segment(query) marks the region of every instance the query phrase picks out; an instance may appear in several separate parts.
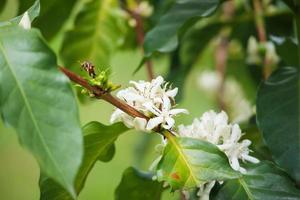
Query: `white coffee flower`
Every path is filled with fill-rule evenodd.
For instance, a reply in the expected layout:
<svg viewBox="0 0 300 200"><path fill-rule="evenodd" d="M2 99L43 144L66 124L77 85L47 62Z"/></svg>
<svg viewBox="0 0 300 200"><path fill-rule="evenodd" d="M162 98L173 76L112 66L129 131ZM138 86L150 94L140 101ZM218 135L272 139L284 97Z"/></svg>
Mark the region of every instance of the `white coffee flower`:
<svg viewBox="0 0 300 200"><path fill-rule="evenodd" d="M204 140L216 145L222 151L226 154L229 160L231 167L235 170L240 172L245 173L245 169L240 166L239 160L252 162L253 163L258 163L259 160L249 155L250 150L248 148L252 142L249 140L238 141L241 139L242 134L241 130L237 124L232 124L228 123L228 118L227 114L223 111L217 114L213 111L210 111L203 114L203 116L199 119L195 119L193 123L188 126L180 125L178 128L178 135L182 137L189 137Z"/></svg>
<svg viewBox="0 0 300 200"><path fill-rule="evenodd" d="M210 181L212 182L208 182L200 186L197 194L199 196L199 200L209 200L210 191L211 191L214 186L216 182L217 181Z"/></svg>
<svg viewBox="0 0 300 200"><path fill-rule="evenodd" d="M172 106L169 97L165 96L164 96L162 100L161 109L157 108L153 103L148 102L144 103L144 107L153 114L156 116L154 117L152 117L149 121L146 128L148 130L150 130L161 124L162 127L166 129L169 129L173 127L175 123L175 121L172 117L178 114L183 113L188 114L188 111L185 109L171 109Z"/></svg>
<svg viewBox="0 0 300 200"><path fill-rule="evenodd" d="M112 114L111 119L111 123L119 121L123 121L125 125L131 128L135 128L140 130L149 131L158 126L160 126L166 129L170 129L174 126L175 122L173 117L181 113L187 113L186 109L174 109L175 105L175 97L178 91L178 88L171 89L161 76L160 76L150 82L144 81L129 81L133 86L122 90L117 93L117 97L125 101L129 105L133 107L151 119L147 122L146 120L137 119L132 117L118 109Z"/></svg>
<svg viewBox="0 0 300 200"><path fill-rule="evenodd" d="M183 137L189 137L197 139L204 140L216 145L217 147L227 155L230 165L233 169L242 173L246 173L246 170L240 166L239 160L244 162L246 161L258 164L259 160L249 154L250 152L249 148L251 141L247 139L240 141L242 134L241 130L238 124L232 124L228 122L228 115L224 112L216 113L213 111L209 111L204 113L201 118L194 120L192 124L188 126L180 125L178 128L178 136ZM209 194L211 190L215 185L216 181L211 181L203 184L199 186L198 195L200 200L209 200Z"/></svg>

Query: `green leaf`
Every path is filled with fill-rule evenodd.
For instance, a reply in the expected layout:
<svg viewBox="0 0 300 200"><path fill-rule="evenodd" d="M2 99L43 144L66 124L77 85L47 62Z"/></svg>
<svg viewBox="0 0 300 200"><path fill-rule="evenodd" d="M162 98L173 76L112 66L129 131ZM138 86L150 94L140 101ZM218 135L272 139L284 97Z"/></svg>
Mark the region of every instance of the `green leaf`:
<svg viewBox="0 0 300 200"><path fill-rule="evenodd" d="M243 175L240 179L226 181L225 185L220 189L215 199L216 200L228 200L226 199L235 200L247 199L252 200L280 200L284 199L295 200L300 200L300 190L296 188L295 184L290 180L284 172L271 163L267 162L263 162L256 165L248 165L247 174Z"/></svg>
<svg viewBox="0 0 300 200"><path fill-rule="evenodd" d="M37 1L33 2L32 6L27 10L29 17L31 21L31 22L39 16L40 12L40 2L39 0L35 0ZM14 25L18 25L20 22L22 18L24 13L21 14L21 15L14 18L8 21L4 22L0 22L0 28L1 26Z"/></svg>
<svg viewBox="0 0 300 200"><path fill-rule="evenodd" d="M278 37L272 37L272 41L274 42L276 46L276 50L280 57L283 61L285 65L290 66L298 66L298 49L297 44L292 38Z"/></svg>
<svg viewBox="0 0 300 200"><path fill-rule="evenodd" d="M41 12L39 18L34 22L34 26L40 29L44 36L48 39L50 39L56 35L62 27L69 17L75 4L76 4L77 0L40 0L41 4ZM23 13L28 7L30 5L33 3L33 0L20 0L19 11L19 13Z"/></svg>
<svg viewBox="0 0 300 200"><path fill-rule="evenodd" d="M67 67L79 71L79 61L89 60L98 68L102 70L109 68L111 54L115 50L122 38L122 20L116 13L117 5L117 0L92 0L94 1L87 2L82 10L78 15L75 22L74 28L67 33L64 39L63 46L61 50L62 59Z"/></svg>
<svg viewBox="0 0 300 200"><path fill-rule="evenodd" d="M300 0L284 0L282 1L286 3L286 6L287 4L290 8L290 9L297 13L298 11L299 13L300 4Z"/></svg>
<svg viewBox="0 0 300 200"><path fill-rule="evenodd" d="M74 181L81 162L83 146L78 112L75 98L68 80L57 68L56 58L54 54L45 43L39 32L33 29L27 30L15 25L13 26L5 26L0 28L0 110L5 122L9 125L13 126L17 131L21 144L27 148L34 155L38 162L42 172L55 180L74 196L75 192L73 186Z"/></svg>
<svg viewBox="0 0 300 200"><path fill-rule="evenodd" d="M210 143L196 139L188 138L177 138L172 136L168 138L168 143L164 150L162 157L158 164L157 168L157 172L158 180L162 181L167 181L174 190L178 189L187 188L191 188L196 187L203 183L207 181L216 180L223 180L235 178L239 177L240 173L233 170L230 166L226 155L222 152L214 145Z"/></svg>
<svg viewBox="0 0 300 200"><path fill-rule="evenodd" d="M257 96L257 117L258 125L262 132L266 143L270 149L276 162L282 167L294 178L298 181L300 181L300 131L299 123L300 125L299 106L299 70L292 67L283 67L271 75L269 79L264 82L260 87Z"/></svg>
<svg viewBox="0 0 300 200"><path fill-rule="evenodd" d="M123 133L128 130L122 123L117 123L110 126L106 126L98 122L91 122L83 127L84 139L84 156L83 161L76 178L75 185L76 191L78 195L83 188L86 179L89 173L93 167L97 160L103 160L107 161L112 158L112 154L106 153L112 151L109 149L113 148L115 140ZM72 199L68 193L62 188L52 180L42 175L40 181L41 199L50 200L67 200Z"/></svg>
<svg viewBox="0 0 300 200"><path fill-rule="evenodd" d="M183 1L181 0L177 0L176 2L165 15L163 15L158 23L151 31L146 34L144 46L145 50L145 56L150 57L155 51L164 52L169 52L173 50L177 47L178 43L178 33L182 34L189 26L186 25L193 22L197 19L202 17L206 17L210 15L215 11L218 6L220 2L219 0L209 0L211 1L203 0L187 0Z"/></svg>
<svg viewBox="0 0 300 200"><path fill-rule="evenodd" d="M0 0L0 14L4 8L6 4L6 1L8 0Z"/></svg>
<svg viewBox="0 0 300 200"><path fill-rule="evenodd" d="M143 173L132 167L129 167L124 171L122 179L115 191L115 200L129 200L127 199L134 200L156 200L160 199L163 191L163 184L152 180L153 174L149 173Z"/></svg>

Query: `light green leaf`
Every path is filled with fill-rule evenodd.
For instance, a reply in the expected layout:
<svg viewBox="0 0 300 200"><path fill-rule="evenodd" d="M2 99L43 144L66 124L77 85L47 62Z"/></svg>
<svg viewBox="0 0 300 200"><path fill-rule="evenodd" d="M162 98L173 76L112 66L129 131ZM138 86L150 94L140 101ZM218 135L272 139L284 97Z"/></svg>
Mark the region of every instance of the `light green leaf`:
<svg viewBox="0 0 300 200"><path fill-rule="evenodd" d="M173 50L177 47L178 43L178 33L182 34L185 30L187 28L186 24L195 21L194 19L197 19L202 17L206 17L210 15L215 11L218 6L220 2L219 0L177 0L176 2L165 15L163 15L158 23L151 31L146 34L144 46L145 50L145 56L148 57L152 55L155 51L164 52L169 52Z"/></svg>
<svg viewBox="0 0 300 200"><path fill-rule="evenodd" d="M265 141L271 151L276 162L283 168L294 178L298 181L300 181L300 136L299 95L299 71L297 68L289 67L283 67L271 75L269 79L264 82L260 87L257 96L257 115L258 125L262 132Z"/></svg>
<svg viewBox="0 0 300 200"><path fill-rule="evenodd" d="M57 68L56 58L54 54L45 43L39 32L33 29L29 30L25 30L18 26L5 26L0 28L0 108L2 116L7 124L13 126L17 131L21 144L31 151L37 160L43 173L55 180L74 196L75 192L73 186L74 181L82 159L82 138L76 101L71 88L69 81Z"/></svg>
<svg viewBox="0 0 300 200"><path fill-rule="evenodd" d="M66 66L76 71L79 71L79 61L83 61L87 60L92 62L98 68L104 70L109 68L111 54L122 41L123 21L117 13L116 10L118 6L116 0L92 0L94 1L87 2L82 10L78 15L75 22L74 28L66 34L61 51L62 58Z"/></svg>
<svg viewBox="0 0 300 200"><path fill-rule="evenodd" d="M83 188L86 179L89 173L93 167L97 160L103 160L107 161L112 158L113 155L107 154L113 146L116 139L123 133L128 130L122 123L117 123L110 126L106 126L98 122L91 122L83 127L84 139L84 156L82 164L76 178L75 185L76 191L78 195ZM72 199L68 193L62 188L52 180L42 175L40 181L41 199L50 200L67 200Z"/></svg>
<svg viewBox="0 0 300 200"><path fill-rule="evenodd" d="M288 175L274 165L274 164L267 162L263 162L256 165L248 165L247 170L247 174L243 175L240 179L227 181L223 187L219 191L215 199L213 200L240 200L244 199L255 200L281 200L285 199L294 200L300 200L300 190L296 188L295 184L288 178Z"/></svg>
<svg viewBox="0 0 300 200"><path fill-rule="evenodd" d="M153 174L149 173L140 172L140 171L132 167L129 167L124 171L122 179L115 191L115 200L129 200L127 199L134 200L156 200L160 199L163 191L163 184L156 181L152 180Z"/></svg>
<svg viewBox="0 0 300 200"><path fill-rule="evenodd" d="M50 39L57 34L69 17L70 16L74 6L76 4L77 0L40 0L41 6L41 12L38 18L34 23L33 25L41 30L42 34L47 38L45 39ZM19 14L24 12L28 9L28 5L32 4L34 0L20 0L19 10Z"/></svg>
<svg viewBox="0 0 300 200"><path fill-rule="evenodd" d="M205 182L213 180L223 180L235 178L239 177L240 173L236 172L230 167L229 162L226 155L222 152L214 145L210 143L196 139L188 138L177 138L173 136L168 138L168 143L164 150L162 157L158 164L157 169L157 175L159 180L167 181L174 190L178 189L187 188L192 188L196 187Z"/></svg>

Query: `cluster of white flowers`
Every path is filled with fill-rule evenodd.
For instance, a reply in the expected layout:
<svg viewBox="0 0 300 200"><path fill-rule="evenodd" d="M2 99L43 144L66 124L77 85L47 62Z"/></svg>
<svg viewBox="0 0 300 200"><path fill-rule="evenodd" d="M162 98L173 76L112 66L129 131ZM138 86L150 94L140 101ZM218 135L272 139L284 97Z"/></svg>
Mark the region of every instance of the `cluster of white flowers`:
<svg viewBox="0 0 300 200"><path fill-rule="evenodd" d="M142 118L134 118L125 113L119 109L115 110L111 117L111 123L122 121L127 127L145 131L149 131L158 126L160 126L166 129L170 129L174 126L175 122L173 117L181 113L189 113L184 109L175 109L175 97L178 91L178 88L171 89L161 76L160 76L150 82L142 81L134 82L136 81L130 81L131 87L121 90L117 93L117 97L125 101L126 103L142 113L146 116L150 118L149 122Z"/></svg>
<svg viewBox="0 0 300 200"><path fill-rule="evenodd" d="M247 172L244 168L240 166L239 160L244 162L246 161L258 164L259 160L249 155L249 148L251 141L246 139L241 141L239 141L243 135L240 128L238 124L232 124L228 123L228 115L224 112L216 113L213 111L208 111L199 119L196 118L191 125L187 126L181 125L178 128L178 136L183 137L189 137L204 140L216 145L217 147L227 155L230 164L233 169L242 173ZM209 199L209 194L215 183L215 181L211 181L199 186L199 195L201 200Z"/></svg>
<svg viewBox="0 0 300 200"><path fill-rule="evenodd" d="M253 64L258 65L263 63L264 61L265 58L271 66L276 65L277 65L280 59L276 52L275 45L270 41L263 43L259 43L256 39L255 37L251 36L248 41L247 54L248 54L246 62L249 64Z"/></svg>
<svg viewBox="0 0 300 200"><path fill-rule="evenodd" d="M228 109L228 115L232 121L237 123L242 122L248 120L253 114L253 110L251 105L246 98L244 93L241 87L235 79L231 78L226 78L223 89L223 100L225 104ZM219 89L222 83L222 79L220 75L215 71L203 71L198 79L198 86L208 94L215 97L219 94Z"/></svg>
<svg viewBox="0 0 300 200"><path fill-rule="evenodd" d="M148 1L143 1L137 4L135 10L134 8L134 12L140 15L141 16L146 18L152 15L153 11L153 7L150 5ZM136 19L133 18L128 15L129 20L128 21L128 22L131 27L135 27L137 24L137 23Z"/></svg>

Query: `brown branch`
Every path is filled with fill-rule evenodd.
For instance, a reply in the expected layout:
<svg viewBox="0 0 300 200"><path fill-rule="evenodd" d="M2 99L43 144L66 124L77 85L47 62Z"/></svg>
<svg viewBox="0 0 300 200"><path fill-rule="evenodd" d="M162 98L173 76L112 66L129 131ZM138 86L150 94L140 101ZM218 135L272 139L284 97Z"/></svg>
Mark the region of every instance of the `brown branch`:
<svg viewBox="0 0 300 200"><path fill-rule="evenodd" d="M144 53L144 49L143 47L145 35L144 30L143 20L141 15L137 12L136 11L132 11L126 8L124 8L136 22L135 30L136 34L136 39L138 44L141 48L143 53ZM154 77L153 66L151 60L148 59L145 63L148 77L149 80L152 80L155 76Z"/></svg>
<svg viewBox="0 0 300 200"><path fill-rule="evenodd" d="M221 78L220 85L218 89L217 99L219 106L220 109L226 111L226 105L224 101L224 100L225 80L227 64L228 52L228 37L226 36L222 36L221 34L220 42L218 46L217 47L215 55L216 65L216 69Z"/></svg>
<svg viewBox="0 0 300 200"><path fill-rule="evenodd" d="M102 99L113 105L126 113L133 117L137 117L146 119L148 122L149 118L142 113L136 110L136 109L117 98L97 86L93 86L88 83L88 81L71 71L63 67L59 67L59 68L69 79L85 88L94 94L96 98L101 99Z"/></svg>
<svg viewBox="0 0 300 200"><path fill-rule="evenodd" d="M220 41L217 47L215 52L216 70L217 72L221 77L220 85L218 89L217 99L218 103L220 109L226 111L226 105L224 101L224 96L225 84L227 65L228 56L229 40L227 28L225 28L220 34ZM229 1L223 4L223 16L225 20L230 20L232 19L235 12L235 8L234 3L233 1Z"/></svg>
<svg viewBox="0 0 300 200"><path fill-rule="evenodd" d="M265 26L264 17L264 13L262 4L261 0L253 0L253 4L255 17L255 21L258 37L260 42L262 43L266 43L267 41L267 36ZM263 75L265 80L268 78L272 71L272 69L270 63L270 62L265 55L263 69Z"/></svg>

